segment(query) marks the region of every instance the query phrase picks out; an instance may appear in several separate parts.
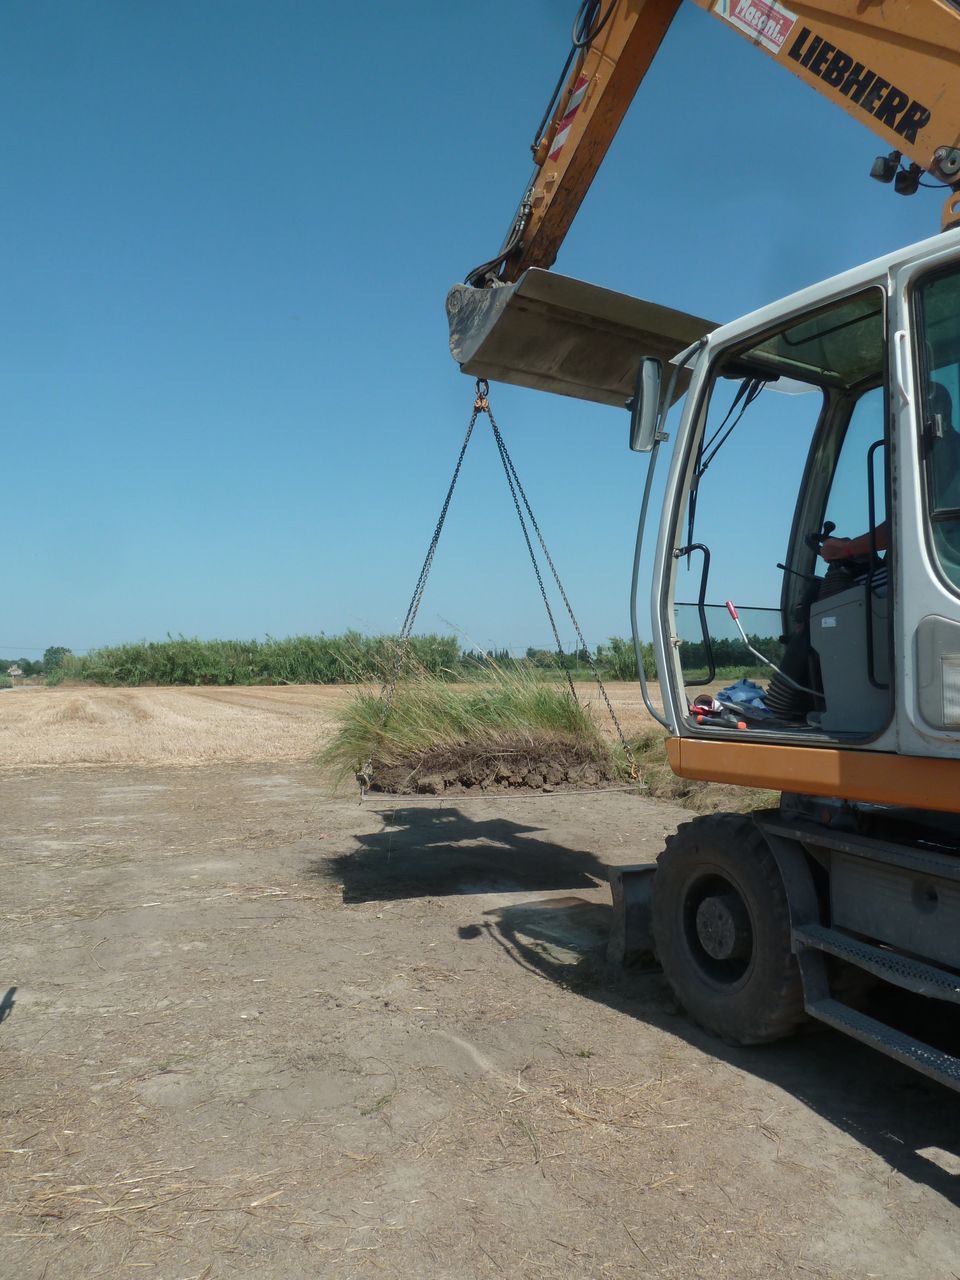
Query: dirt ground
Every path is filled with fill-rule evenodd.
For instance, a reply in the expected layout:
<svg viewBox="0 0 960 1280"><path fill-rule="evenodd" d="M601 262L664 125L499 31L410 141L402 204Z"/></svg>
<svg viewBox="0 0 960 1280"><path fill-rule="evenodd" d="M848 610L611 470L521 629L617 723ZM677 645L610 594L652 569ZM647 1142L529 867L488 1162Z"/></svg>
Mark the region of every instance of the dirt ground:
<svg viewBox="0 0 960 1280"><path fill-rule="evenodd" d="M608 975L602 959L609 918L606 866L655 858L669 829L690 815L626 791L390 800L330 794L307 759L318 735L317 702L301 713L295 696L271 713L300 728L302 756L192 767L104 765L1 767L4 938L0 971L0 1275L35 1280L138 1276L177 1280L326 1277L600 1278L957 1277L960 1183L960 1107L957 1096L827 1030L757 1050L730 1050L701 1034L680 1014L658 974ZM0 743L9 744L15 700L73 695L57 690L0 696ZM73 752L97 751L97 720Z"/></svg>

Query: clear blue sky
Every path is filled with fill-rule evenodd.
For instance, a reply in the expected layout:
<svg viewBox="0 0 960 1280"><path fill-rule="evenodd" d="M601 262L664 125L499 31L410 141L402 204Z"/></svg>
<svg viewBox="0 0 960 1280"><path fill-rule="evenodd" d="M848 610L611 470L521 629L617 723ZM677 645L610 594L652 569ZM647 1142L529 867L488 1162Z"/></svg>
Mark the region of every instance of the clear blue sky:
<svg viewBox="0 0 960 1280"><path fill-rule="evenodd" d="M0 17L0 134L4 158L0 358L4 431L0 656L36 656L46 645L90 646L180 632L205 638L395 630L402 619L471 407L472 387L449 358L443 302L448 286L497 248L530 171L528 142L567 50L574 0L381 3L290 0L7 0ZM866 177L879 141L693 5L682 9L562 250L558 270L722 321L937 229L940 194L903 199ZM644 462L626 450L624 413L495 385L493 405L591 644L627 630L628 574ZM485 433L472 447L420 615L423 630L451 631L480 646L547 644L549 633L492 445ZM755 495L757 529L783 494Z"/></svg>

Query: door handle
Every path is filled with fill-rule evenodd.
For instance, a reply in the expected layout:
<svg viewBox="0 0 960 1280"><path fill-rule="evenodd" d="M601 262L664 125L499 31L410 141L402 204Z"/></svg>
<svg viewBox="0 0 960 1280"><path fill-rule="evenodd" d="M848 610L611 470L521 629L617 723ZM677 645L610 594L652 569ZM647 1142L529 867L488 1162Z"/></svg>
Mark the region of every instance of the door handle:
<svg viewBox="0 0 960 1280"><path fill-rule="evenodd" d="M896 373L898 397L902 406L912 408L913 402L909 353L909 341L907 332L901 329L896 331L894 335L895 369Z"/></svg>

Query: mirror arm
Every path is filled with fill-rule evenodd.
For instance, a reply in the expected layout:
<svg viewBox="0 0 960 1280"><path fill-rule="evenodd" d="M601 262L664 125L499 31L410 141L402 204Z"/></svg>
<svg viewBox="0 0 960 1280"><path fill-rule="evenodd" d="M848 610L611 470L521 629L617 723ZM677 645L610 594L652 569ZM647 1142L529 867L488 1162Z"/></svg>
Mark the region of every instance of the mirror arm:
<svg viewBox="0 0 960 1280"><path fill-rule="evenodd" d="M625 403L631 417L629 440L631 450L638 452L650 452L656 440L660 416L663 366L662 361L653 357L641 357L638 367L633 397Z"/></svg>

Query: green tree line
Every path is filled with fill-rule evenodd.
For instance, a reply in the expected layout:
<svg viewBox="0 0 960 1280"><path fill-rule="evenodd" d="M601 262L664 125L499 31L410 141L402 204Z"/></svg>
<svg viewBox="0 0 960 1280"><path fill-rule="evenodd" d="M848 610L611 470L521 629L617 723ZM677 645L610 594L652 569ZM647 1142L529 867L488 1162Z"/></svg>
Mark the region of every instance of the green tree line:
<svg viewBox="0 0 960 1280"><path fill-rule="evenodd" d="M396 668L399 644L395 636L365 636L355 631L335 636L301 636L284 639L204 641L186 637L168 637L165 641L132 643L95 649L82 656L58 649L55 660L40 668L55 682L65 678L118 686L169 685L332 684L374 682L390 678ZM406 657L409 668L452 680L470 679L493 667L509 670L519 667L550 673L568 672L580 679L592 678L590 655L582 649L563 654L530 646L522 657L512 656L507 649L464 649L454 636L426 635L412 637ZM638 677L632 641L614 636L595 650L594 661L604 680L633 681ZM757 663L741 640L714 641L715 664L722 677L737 670L754 671ZM691 672L707 667L703 643L683 643L680 657L684 669ZM782 646L768 638L750 637L753 645L776 661ZM646 678L657 678L652 644L642 644L642 657Z"/></svg>
<svg viewBox="0 0 960 1280"><path fill-rule="evenodd" d="M336 636L304 636L260 641L206 640L169 636L165 641L132 643L95 649L84 655L66 655L56 676L114 686L161 685L239 685L262 684L360 683L388 679L397 667L398 645L397 636L365 636L355 631ZM505 649L482 651L462 648L456 637L429 635L411 637L406 655L407 668L454 680L477 676L493 666L508 670L516 667L535 668L545 672L566 670L588 677L591 673L587 651L563 654L530 648L524 657L514 657ZM620 680L637 678L632 643L615 638L597 648L595 659L604 678ZM644 645L644 663L648 676L656 675L651 645Z"/></svg>

